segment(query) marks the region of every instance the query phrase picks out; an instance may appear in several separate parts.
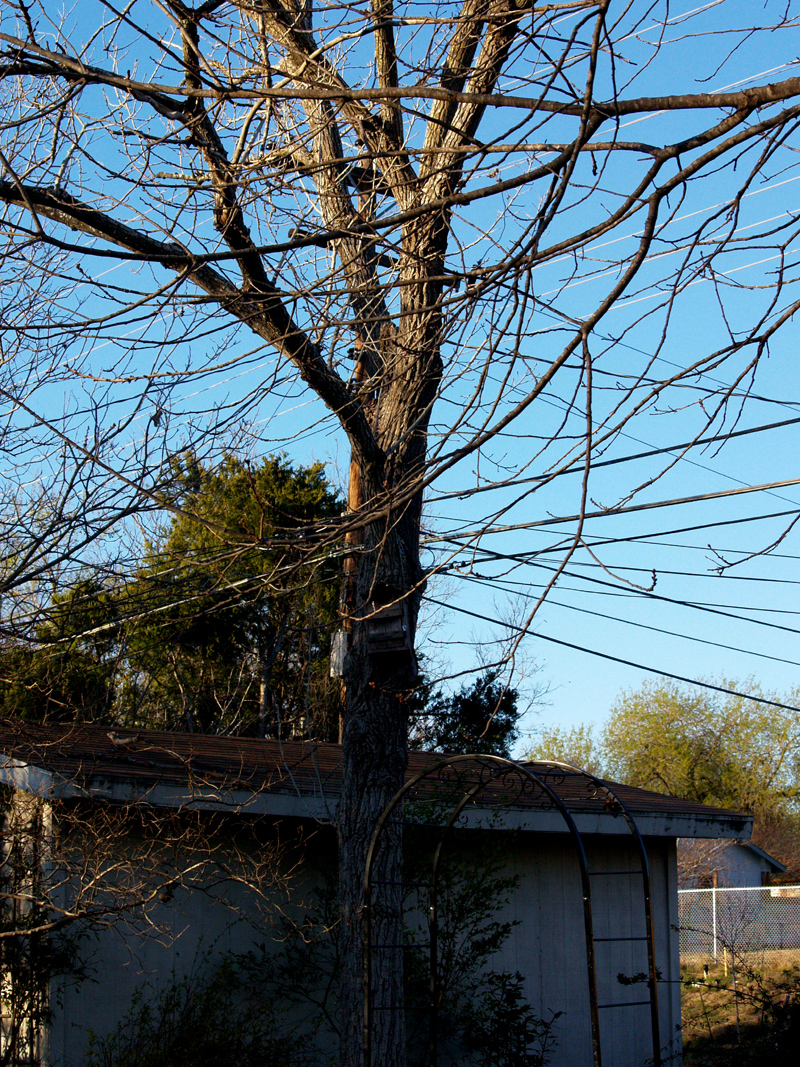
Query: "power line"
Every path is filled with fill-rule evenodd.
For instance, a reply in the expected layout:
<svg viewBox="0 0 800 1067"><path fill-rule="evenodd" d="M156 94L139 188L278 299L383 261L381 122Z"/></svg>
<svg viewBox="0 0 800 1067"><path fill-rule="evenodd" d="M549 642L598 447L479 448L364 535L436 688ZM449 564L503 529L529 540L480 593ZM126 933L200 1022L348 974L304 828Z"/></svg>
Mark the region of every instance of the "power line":
<svg viewBox="0 0 800 1067"><path fill-rule="evenodd" d="M751 486L747 486L678 498L647 503L617 507L567 516L560 516L524 523L510 524L479 529L468 530L458 534L453 533L446 537L429 537L427 542L473 538L486 535L518 531L571 522L583 521L603 517L609 517L636 512L737 496L800 484L800 477Z"/></svg>
<svg viewBox="0 0 800 1067"><path fill-rule="evenodd" d="M800 423L799 417L745 429L678 443L616 458L591 463L592 470L660 455L707 444L730 440L738 437L793 425ZM452 492L432 498L437 502L453 499L464 499L484 492L507 488L509 484L515 487L539 482L549 483L560 476L585 472L585 464L576 461L574 465L550 475L540 475L519 479L514 479L512 483L505 481L460 492ZM702 468L718 474L709 468Z"/></svg>
<svg viewBox="0 0 800 1067"><path fill-rule="evenodd" d="M712 550L723 556L736 553L745 558L729 564L731 566L737 565L757 556L770 559L793 560L800 560L800 555L787 553L780 553L759 549L747 550L739 548L715 548ZM711 548L710 544L700 545L684 544L672 542L653 541L649 543L656 546L687 550L708 552ZM600 542L586 542L587 545L604 544ZM755 578L751 580L762 580Z"/></svg>
<svg viewBox="0 0 800 1067"><path fill-rule="evenodd" d="M792 509L783 511L761 515L704 523L673 529L613 538L597 537L591 540L587 539L583 542L587 548L602 547L616 544L637 543L660 537L689 532L705 531L714 528L799 515L800 509ZM680 544L655 541L651 543L664 547L701 551L706 551L711 547L707 544L703 545ZM571 538L557 542L548 548L538 550L531 555L542 555L552 552L557 552L571 542ZM800 559L799 555L769 552L769 558L792 559ZM717 551L727 553L736 552L748 557L757 553L738 549L721 549Z"/></svg>
<svg viewBox="0 0 800 1067"><path fill-rule="evenodd" d="M790 509L782 511L756 516L725 520L721 520L668 530L640 534L627 537L607 538L598 537L587 543L590 547L645 540L654 537L659 537L720 527L735 525L800 514L800 509ZM678 547L698 548L701 546L671 546ZM798 558L793 556L787 558Z"/></svg>
<svg viewBox="0 0 800 1067"><path fill-rule="evenodd" d="M744 618L741 613L751 611L794 616L800 616L800 610L785 608L776 608L753 605L730 604L715 602L688 601L684 602L675 602L679 606L685 606L702 609L707 608L716 608L729 609L738 613L733 618L740 621L758 624L759 620ZM624 599L636 599L639 595L639 591L635 589L628 591L621 587L615 590L588 589L579 587L559 584L558 589L563 592L573 592L585 596L614 597ZM525 582L524 587L530 589L546 589L546 583ZM581 581L585 580L583 576L577 575L576 580ZM522 587L523 583L509 583L518 584Z"/></svg>
<svg viewBox="0 0 800 1067"><path fill-rule="evenodd" d="M559 601L549 596L546 604L556 606L642 629L722 649L727 651L750 655L776 662L800 667L800 662L710 640L643 623L635 620L618 617L579 606ZM514 583L497 582L493 579L483 579L473 576L456 574L457 577L480 584L496 584L508 591L529 600L536 599L533 595L513 589Z"/></svg>
<svg viewBox="0 0 800 1067"><path fill-rule="evenodd" d="M698 578L716 580L732 580L778 584L800 584L800 580L786 579L722 573L696 572L681 570L674 570L658 567L647 567L619 564L609 568L616 572L622 571L670 576ZM602 564L595 561L571 559L571 566L598 569L605 569ZM536 554L542 556L550 553L542 551ZM553 549L548 551L555 552L559 550Z"/></svg>
<svg viewBox="0 0 800 1067"><path fill-rule="evenodd" d="M422 597L428 602L482 621L503 626L522 635L543 640L590 655L648 672L657 675L767 705L800 713L800 708L761 697L716 685L712 683L686 677L579 645L547 635L531 631L508 622L488 617L454 605L449 605L429 597Z"/></svg>
<svg viewBox="0 0 800 1067"><path fill-rule="evenodd" d="M691 608L696 610L742 621L755 625L800 635L800 629L756 619L744 618L740 615L714 607L668 597L651 591L633 587L633 595L643 597L676 606ZM537 562L523 556L499 553L477 546L473 551L480 552L488 558L500 561L516 562L524 565L541 568L551 573L557 571L555 566ZM617 591L620 587L612 582L588 575L577 574L564 567L560 573L577 580L609 588Z"/></svg>
<svg viewBox="0 0 800 1067"><path fill-rule="evenodd" d="M739 621L759 624L760 620L746 618L740 613L752 611L795 616L800 616L800 610L785 608L775 608L752 605L731 604L715 602L689 601L684 602L676 601L677 605L700 609L722 608L737 612L731 617ZM629 593L621 588L615 591L604 590L584 589L578 587L558 585L560 590L578 593L584 596L591 595L629 599L634 599L639 595L639 591L632 589ZM546 583L527 583L527 588L545 588ZM581 576L576 576L576 581L586 580Z"/></svg>

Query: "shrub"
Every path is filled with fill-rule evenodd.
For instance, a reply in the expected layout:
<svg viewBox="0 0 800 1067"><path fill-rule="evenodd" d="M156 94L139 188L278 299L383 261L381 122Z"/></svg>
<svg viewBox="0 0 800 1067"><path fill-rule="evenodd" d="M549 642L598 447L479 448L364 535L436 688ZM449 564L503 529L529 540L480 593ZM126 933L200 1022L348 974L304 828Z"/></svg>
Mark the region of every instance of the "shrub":
<svg viewBox="0 0 800 1067"><path fill-rule="evenodd" d="M295 1067L306 1062L302 1041L292 1033L285 1020L279 1022L278 1011L256 979L255 957L229 955L211 969L196 968L184 979L173 978L163 989L155 991L147 986L140 988L129 1011L115 1031L103 1039L91 1034L90 1051L84 1067L219 1067Z"/></svg>

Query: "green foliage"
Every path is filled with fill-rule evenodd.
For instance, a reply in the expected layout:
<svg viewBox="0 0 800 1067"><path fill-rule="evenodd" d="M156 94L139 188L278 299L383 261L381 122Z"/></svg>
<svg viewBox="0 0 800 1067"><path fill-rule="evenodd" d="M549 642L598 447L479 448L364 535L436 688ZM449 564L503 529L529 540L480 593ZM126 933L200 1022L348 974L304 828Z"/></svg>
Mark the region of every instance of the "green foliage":
<svg viewBox="0 0 800 1067"><path fill-rule="evenodd" d="M205 732L289 735L301 728L322 739L337 735L339 687L327 675L330 635L335 626L339 591L339 562L324 554L312 560L300 531L322 519L339 515L343 504L325 478L322 466L294 467L282 456L270 456L251 466L230 455L212 469L189 453L176 458L164 504L176 510L145 546L141 565L129 579L104 585L96 578L78 578L44 608L46 617L25 645L19 639L0 647L0 714L39 721L107 721L132 726Z"/></svg>
<svg viewBox="0 0 800 1067"><path fill-rule="evenodd" d="M182 980L173 979L162 991L140 989L128 1013L112 1034L99 1038L93 1035L84 1067L219 1067L297 1067L308 1062L306 1048L291 1022L281 1016L280 1006L266 992L255 957L231 955L223 958L211 969L198 969Z"/></svg>
<svg viewBox="0 0 800 1067"><path fill-rule="evenodd" d="M800 771L800 723L796 713L747 700L663 681L647 683L638 690L624 693L611 712L602 741L610 775L631 784L700 802L761 814L788 812L796 806ZM749 682L744 687L757 695L764 695L756 684ZM797 703L796 695L790 694L780 702ZM740 688L724 678L720 684L726 687Z"/></svg>
<svg viewBox="0 0 800 1067"><path fill-rule="evenodd" d="M119 658L116 641L117 609L112 595L93 578L78 580L67 592L55 596L48 608L46 621L40 624L30 642L13 641L0 648L0 715L44 722L85 721L101 721L109 716L114 704L115 681Z"/></svg>
<svg viewBox="0 0 800 1067"><path fill-rule="evenodd" d="M326 661L338 596L338 567L329 558L309 564L304 545L291 546L298 530L322 518L340 514L342 503L325 479L322 465L293 468L284 457L272 455L253 467L229 455L213 470L188 454L175 461L171 503L179 509L159 538L150 543L142 568L125 593L129 613L135 617L126 632L130 665L120 703L122 713L132 724L213 732L288 734L302 726L309 707L318 715L317 735L327 736L333 728L335 692L327 678Z"/></svg>
<svg viewBox="0 0 800 1067"><path fill-rule="evenodd" d="M506 687L499 679L499 671L489 669L470 686L463 687L450 697L424 690L417 713L412 710L412 724L409 741L411 748L453 753L489 753L507 758L518 735L517 724L521 714L517 707L518 694L515 689Z"/></svg>
<svg viewBox="0 0 800 1067"><path fill-rule="evenodd" d="M518 886L518 878L508 873L506 860L515 833L495 831L490 834L450 843L440 870L438 919L438 960L439 982L438 1028L440 1047L458 1061L482 1067L544 1067L556 1043L553 1026L560 1013L553 1013L547 1021L537 1016L525 998L524 977L517 972L496 968L497 958L518 924L502 915ZM416 893L407 903L406 1005L409 1015L410 1062L422 1064L425 1060L429 995L429 965L427 951L414 944L427 939L424 903ZM410 882L424 882L430 878L430 856L421 841L414 846L415 859L406 873Z"/></svg>
<svg viewBox="0 0 800 1067"><path fill-rule="evenodd" d="M151 546L151 555L160 567L170 555L177 563L190 559L209 568L218 576L270 574L278 560L286 564L296 562L287 548L265 550L259 542L309 526L322 519L340 514L343 503L325 478L323 464L316 463L309 467L295 467L282 455L265 457L258 464L248 464L229 454L214 468L204 467L192 453L175 458L173 485L168 499L183 512L173 517L163 539Z"/></svg>
<svg viewBox="0 0 800 1067"><path fill-rule="evenodd" d="M540 742L529 752L530 758L562 758L604 773L614 780L699 802L757 814L762 817L782 817L797 810L800 791L800 721L796 713L741 698L663 680L646 683L639 689L622 693L597 740L587 725L571 730L552 729L544 733ZM788 704L797 704L800 692L782 696L766 694L750 680L744 686L749 692ZM724 679L718 684L734 690L743 687Z"/></svg>
<svg viewBox="0 0 800 1067"><path fill-rule="evenodd" d="M535 744L526 755L527 759L562 762L581 768L599 777L604 774L603 755L591 725L582 724L571 728L545 727L539 733Z"/></svg>
<svg viewBox="0 0 800 1067"><path fill-rule="evenodd" d="M519 972L490 972L484 976L466 1021L465 1044L472 1054L477 1067L544 1067L549 1061L549 1055L555 1047L553 1025L562 1013L556 1012L546 1021L534 1014L524 995L524 978Z"/></svg>

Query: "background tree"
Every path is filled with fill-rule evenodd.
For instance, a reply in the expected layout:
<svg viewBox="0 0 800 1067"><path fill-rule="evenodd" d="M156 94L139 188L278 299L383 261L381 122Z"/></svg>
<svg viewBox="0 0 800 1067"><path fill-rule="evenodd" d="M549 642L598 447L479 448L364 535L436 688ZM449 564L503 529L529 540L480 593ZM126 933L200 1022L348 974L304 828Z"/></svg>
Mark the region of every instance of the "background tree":
<svg viewBox="0 0 800 1067"><path fill-rule="evenodd" d="M766 815L797 810L800 793L800 722L792 711L760 705L746 699L689 688L672 682L660 681L645 683L639 690L624 693L612 710L604 731L603 744L609 774L621 781L703 803ZM766 696L753 681L744 686L722 679L719 685ZM799 693L772 695L772 699L788 704L797 704Z"/></svg>
<svg viewBox="0 0 800 1067"><path fill-rule="evenodd" d="M340 514L341 500L325 478L321 465L294 468L283 456L267 457L252 466L228 455L212 470L189 453L175 459L168 500L174 508L150 536L132 577L83 575L41 607L43 619L29 636L8 639L0 655L1 705L8 716L44 722L95 722L203 732L291 736L300 733L336 740L339 728L339 686L329 678L328 654L340 589L340 570L335 560L323 558L308 566L303 552L257 548L258 541ZM246 543L232 546L228 538L234 532Z"/></svg>
<svg viewBox="0 0 800 1067"><path fill-rule="evenodd" d="M518 722L523 712L517 708L518 692L503 683L497 670L490 669L483 673L470 685L463 686L453 694L431 693L429 687L423 691L422 706L415 715L412 711L409 747L413 749L426 749L447 753L490 753L509 758L514 744L518 737Z"/></svg>
<svg viewBox="0 0 800 1067"><path fill-rule="evenodd" d="M570 728L554 726L544 726L537 734L536 740L525 755L530 759L551 760L564 762L586 770L590 773L600 777L609 773L606 769L603 743L596 738L592 725L581 724Z"/></svg>
<svg viewBox="0 0 800 1067"><path fill-rule="evenodd" d="M264 548L303 548L315 562L346 546L343 786L339 817L344 1063L358 1063L360 1042L361 872L371 827L404 775L417 617L429 574L420 546L423 492L438 481L443 494L492 500L480 513L448 520L433 567L448 566L464 549L484 560L483 533L547 509L530 499L564 474L578 475L559 562L519 624L520 641L569 557L582 543L593 462L643 410L685 408L686 392L705 371L718 376L682 424L680 453L704 437L730 434L757 365L800 304L790 271L798 225L794 211L755 215L749 192L794 163L800 80L730 70L743 49L769 48L771 71L795 60L794 21L782 0L758 12L725 3L722 36L713 34L704 5L687 13L673 36L669 4L580 0L538 7L526 0L468 0L424 9L378 1L329 6L249 0L139 2L120 11L104 0L56 23L49 3L9 3L1 38L3 266L14 292L4 322L12 360L3 370L3 518L13 560L3 568L5 626L23 627L31 585L64 560L116 569L130 565L131 517L157 509L172 481L169 457L186 445L202 456L292 436L298 448L317 418L353 456L346 517L275 536ZM673 327L682 333L687 294L703 278L718 302L702 351L682 343L674 366L657 362ZM379 657L374 639L378 613L401 610L407 647ZM389 1013L375 1041L376 1063L402 1064L402 1013ZM662 474L659 467L613 487L599 514L622 507ZM399 938L399 897L389 890L375 917L376 937L389 944ZM638 346L638 311L609 322L623 297L647 301L648 349ZM773 274L738 284L743 252L774 262ZM380 998L401 1002L401 969L386 967L375 979ZM381 856L379 880L390 883L399 872L400 838ZM304 425L264 422L306 401ZM233 528L222 535L233 548L255 543ZM652 115L645 140L628 126ZM708 30L689 63L682 48ZM710 77L734 88L707 92Z"/></svg>
<svg viewBox="0 0 800 1067"><path fill-rule="evenodd" d="M753 841L787 865L789 880L800 875L798 844L800 840L800 721L794 712L736 697L683 686L664 678L623 693L597 736L586 724L570 729L545 729L529 754L531 758L563 759L620 782L711 805L754 814ZM717 684L728 689L742 689L786 705L797 704L800 693L766 694L751 680L745 686L723 679ZM694 860L705 865L720 860L713 850L699 852Z"/></svg>
<svg viewBox="0 0 800 1067"><path fill-rule="evenodd" d="M7 718L21 718L39 722L108 721L115 709L116 683L121 657L118 635L117 607L113 597L93 575L79 579L68 591L55 594L48 607L48 618L36 627L33 634L7 637L0 646L0 714Z"/></svg>
<svg viewBox="0 0 800 1067"><path fill-rule="evenodd" d="M530 752L531 758L562 758L596 769L614 780L702 803L768 816L792 813L800 807L800 722L794 712L723 694L712 695L706 689L687 687L665 679L644 683L639 689L624 691L597 737L587 724L570 729L546 728ZM783 704L797 703L799 694L764 694L752 680L743 688ZM725 688L742 688L737 683L722 679L718 684Z"/></svg>
<svg viewBox="0 0 800 1067"><path fill-rule="evenodd" d="M127 672L119 704L120 715L132 724L215 733L256 733L260 736L291 736L309 733L324 740L339 737L339 688L329 679L328 656L340 586L338 562L323 557L309 564L305 553L290 546L271 550L264 543L340 514L341 500L326 480L321 465L294 467L283 457L268 457L251 466L229 455L211 470L189 453L175 462L170 498L177 510L149 546L135 578L122 592L126 615ZM232 546L232 534L242 541Z"/></svg>

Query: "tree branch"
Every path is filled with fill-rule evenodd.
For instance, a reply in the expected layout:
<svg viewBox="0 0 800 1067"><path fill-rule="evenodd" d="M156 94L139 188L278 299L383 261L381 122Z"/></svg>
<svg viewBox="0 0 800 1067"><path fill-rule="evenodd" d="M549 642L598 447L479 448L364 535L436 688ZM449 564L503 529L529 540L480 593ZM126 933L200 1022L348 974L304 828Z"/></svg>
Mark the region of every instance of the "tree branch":
<svg viewBox="0 0 800 1067"><path fill-rule="evenodd" d="M266 277L258 289L242 291L208 265L198 265L190 253L179 244L159 241L84 204L64 192L27 186L22 189L14 183L0 181L0 201L28 210L28 202L40 216L134 252L191 281L220 304L225 310L271 344L296 367L301 377L336 415L357 450L375 461L380 461L380 453L359 399L351 393L339 375L327 366L318 349L303 330L294 323L275 286Z"/></svg>

